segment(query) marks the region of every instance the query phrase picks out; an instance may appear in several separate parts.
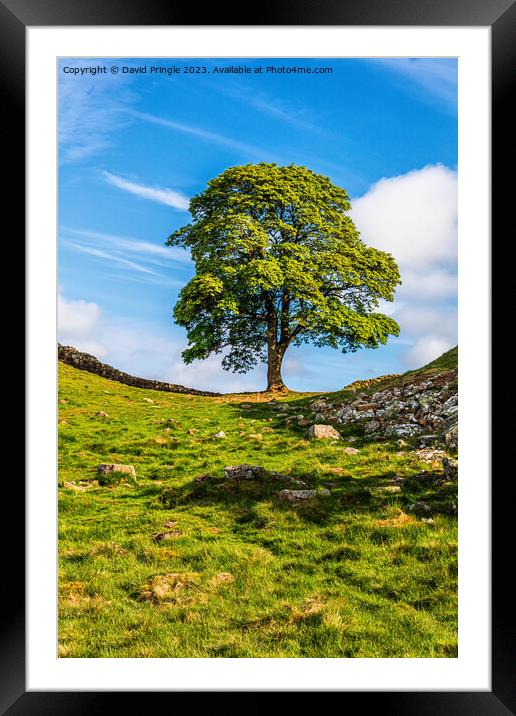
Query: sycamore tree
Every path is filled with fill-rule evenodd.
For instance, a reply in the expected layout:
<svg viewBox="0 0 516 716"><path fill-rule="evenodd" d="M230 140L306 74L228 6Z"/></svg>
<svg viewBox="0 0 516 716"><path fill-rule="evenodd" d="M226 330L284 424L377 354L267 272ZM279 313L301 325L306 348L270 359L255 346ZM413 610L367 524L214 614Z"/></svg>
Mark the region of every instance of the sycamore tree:
<svg viewBox="0 0 516 716"><path fill-rule="evenodd" d="M170 236L166 244L190 249L196 274L182 290L174 309L174 321L186 328L189 343L182 355L186 363L224 352L223 369L244 373L260 362L267 362L268 390L286 390L281 375L282 361L289 346L310 342L320 347L340 348L345 353L362 347L375 348L386 343L389 335L399 335L399 327L393 319L377 311L380 300L393 301L395 286L401 282L397 264L390 254L365 245L348 213L351 207L347 193L328 179L301 166L260 163L229 168L209 182L206 190L192 198L189 208L193 221Z"/></svg>

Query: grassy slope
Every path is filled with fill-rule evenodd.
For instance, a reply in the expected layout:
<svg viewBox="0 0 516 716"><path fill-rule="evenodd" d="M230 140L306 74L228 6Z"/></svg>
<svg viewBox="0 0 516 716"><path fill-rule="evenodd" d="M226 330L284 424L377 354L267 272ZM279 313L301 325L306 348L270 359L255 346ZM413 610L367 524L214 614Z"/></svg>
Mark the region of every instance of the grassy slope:
<svg viewBox="0 0 516 716"><path fill-rule="evenodd" d="M307 442L300 427L286 427L264 403L255 402L250 410L239 407L252 399L233 396L218 399L169 394L129 387L59 364L60 419L59 434L59 573L60 598L59 655L75 657L447 657L457 655L456 520L448 511L456 496L447 488L433 488L419 479L408 479L399 495L377 490L396 474L410 478L428 467L409 449L399 453L395 443L357 440L358 455L345 455L342 443ZM225 465L246 462L290 474L319 487L331 482L332 499L320 509L284 507L276 498L277 488L226 493L204 492L188 496L193 478L205 472L220 478ZM138 486L94 487L82 493L61 487L63 481L94 480L96 466L102 462L132 463L138 471ZM170 600L157 604L138 598L151 579L170 573L180 574L183 585ZM434 524L399 515L413 500L424 500L434 507ZM170 519L181 534L157 545L152 537ZM166 487L180 498L165 508L157 498ZM301 406L309 397L294 394L284 400ZM235 581L216 584L219 573L230 573ZM227 433L226 441L211 438L219 429ZM168 418L176 420L170 433L163 432ZM109 420L94 416L99 409L108 412ZM261 432L262 441L247 437Z"/></svg>

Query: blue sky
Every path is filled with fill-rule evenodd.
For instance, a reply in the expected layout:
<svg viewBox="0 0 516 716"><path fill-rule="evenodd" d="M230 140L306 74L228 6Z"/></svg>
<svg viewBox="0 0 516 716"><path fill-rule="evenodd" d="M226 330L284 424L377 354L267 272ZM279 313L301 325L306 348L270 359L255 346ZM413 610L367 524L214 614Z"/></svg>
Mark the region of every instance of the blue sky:
<svg viewBox="0 0 516 716"><path fill-rule="evenodd" d="M264 366L244 376L221 371L220 355L185 367L180 355L187 343L184 329L173 324L172 310L180 288L193 276L194 268L186 251L163 246L169 233L189 222L188 199L205 188L207 182L229 166L261 161L301 164L327 176L348 191L352 201L352 216L365 242L391 252L398 261L403 281L394 303L383 307L401 326L400 336L377 350L362 350L352 354L306 346L288 349L284 365L284 380L293 390L337 390L355 379L408 370L429 361L457 342L457 276L456 233L457 211L457 65L454 59L191 59L103 59L61 59L59 66L59 338L119 368L138 375L221 391L264 389ZM254 72L256 66L332 67L332 74L271 74ZM206 74L150 74L151 66L167 67L206 66ZM214 67L251 66L251 74L214 74ZM123 73L123 67L147 67L147 74ZM91 74L80 70L105 65L107 73Z"/></svg>

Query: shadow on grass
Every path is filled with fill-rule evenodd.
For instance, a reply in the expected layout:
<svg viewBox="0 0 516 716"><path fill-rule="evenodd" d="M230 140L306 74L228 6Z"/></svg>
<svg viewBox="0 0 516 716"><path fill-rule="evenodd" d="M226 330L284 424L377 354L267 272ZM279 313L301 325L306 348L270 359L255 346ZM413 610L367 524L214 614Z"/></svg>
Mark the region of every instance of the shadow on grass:
<svg viewBox="0 0 516 716"><path fill-rule="evenodd" d="M181 487L164 487L158 496L159 503L166 509L193 503L204 506L213 505L227 509L242 523L256 520L255 507L261 503L270 502L279 510L291 511L295 510L299 517L309 522L323 523L340 512L366 512L377 513L387 506L396 506L404 511L413 511L416 516L428 517L439 514L456 515L457 491L456 483L444 482L442 472L424 472L405 478L394 478L391 471L369 477L357 479L343 478L337 481L328 482L306 474L288 477L305 482L306 487L294 486L288 482L268 477L254 480L231 480L206 476L201 480L197 479ZM291 503L281 500L281 490L316 489L331 485L330 495L319 494L309 499Z"/></svg>

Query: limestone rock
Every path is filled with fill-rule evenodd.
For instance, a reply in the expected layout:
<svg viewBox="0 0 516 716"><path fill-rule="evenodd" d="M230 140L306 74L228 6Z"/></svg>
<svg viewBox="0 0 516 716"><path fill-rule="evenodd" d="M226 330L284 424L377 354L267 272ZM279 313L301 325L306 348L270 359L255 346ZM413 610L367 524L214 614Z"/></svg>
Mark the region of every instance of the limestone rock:
<svg viewBox="0 0 516 716"><path fill-rule="evenodd" d="M408 507L408 511L413 513L419 516L426 515L428 516L431 512L430 506L426 503L421 501L416 501L418 502L413 503Z"/></svg>
<svg viewBox="0 0 516 716"><path fill-rule="evenodd" d="M100 464L97 469L99 477L99 484L103 485L118 481L112 477L114 473L118 473L119 480L121 475L127 475L134 480L136 479L136 471L134 465L112 464Z"/></svg>
<svg viewBox="0 0 516 716"><path fill-rule="evenodd" d="M345 447L344 449L343 447L343 452L349 455L354 455L359 453L359 451L357 448L349 447Z"/></svg>
<svg viewBox="0 0 516 716"><path fill-rule="evenodd" d="M381 423L377 420L372 419L374 420L369 421L365 426L364 431L367 434L369 434L376 431L380 429L381 425Z"/></svg>
<svg viewBox="0 0 516 716"><path fill-rule="evenodd" d="M214 435L214 438L219 439L224 439L227 437L225 432L224 431L220 431Z"/></svg>
<svg viewBox="0 0 516 716"><path fill-rule="evenodd" d="M293 504L303 502L309 500L330 496L330 491L326 489L318 490L290 490L286 489L280 491L278 494L280 500Z"/></svg>
<svg viewBox="0 0 516 716"><path fill-rule="evenodd" d="M308 432L308 437L314 439L318 440L331 439L341 440L342 436L340 434L336 429L329 425L320 424L316 424L311 427Z"/></svg>
<svg viewBox="0 0 516 716"><path fill-rule="evenodd" d="M458 460L448 457L442 458L442 461L445 479L452 480L458 480Z"/></svg>
<svg viewBox="0 0 516 716"><path fill-rule="evenodd" d="M229 480L259 480L265 478L266 472L264 468L260 466L256 466L245 464L234 466L226 466L224 469L224 477Z"/></svg>

